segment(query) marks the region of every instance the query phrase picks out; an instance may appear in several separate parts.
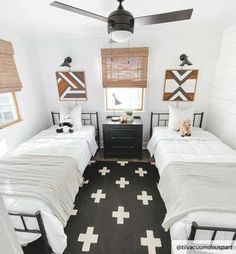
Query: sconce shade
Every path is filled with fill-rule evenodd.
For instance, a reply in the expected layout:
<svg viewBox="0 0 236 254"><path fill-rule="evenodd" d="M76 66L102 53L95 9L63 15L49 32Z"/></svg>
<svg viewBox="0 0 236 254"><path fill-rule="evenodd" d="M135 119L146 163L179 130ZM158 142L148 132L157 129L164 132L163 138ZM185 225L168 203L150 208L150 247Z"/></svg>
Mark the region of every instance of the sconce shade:
<svg viewBox="0 0 236 254"><path fill-rule="evenodd" d="M179 65L182 67L186 65L191 66L192 64L192 63L188 61L188 56L186 54L182 54L180 57L180 60L183 62Z"/></svg>
<svg viewBox="0 0 236 254"><path fill-rule="evenodd" d="M70 63L72 62L72 58L71 57L67 57L63 60L65 61L59 66L66 67L71 67Z"/></svg>

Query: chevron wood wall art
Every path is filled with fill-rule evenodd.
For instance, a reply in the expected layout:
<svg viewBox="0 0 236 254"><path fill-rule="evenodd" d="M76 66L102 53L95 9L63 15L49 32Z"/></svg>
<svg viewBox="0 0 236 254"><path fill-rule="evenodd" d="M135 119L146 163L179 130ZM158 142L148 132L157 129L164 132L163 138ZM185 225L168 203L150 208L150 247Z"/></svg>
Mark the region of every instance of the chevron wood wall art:
<svg viewBox="0 0 236 254"><path fill-rule="evenodd" d="M163 100L166 101L194 101L195 94L198 76L198 70L166 70L165 80L164 91Z"/></svg>
<svg viewBox="0 0 236 254"><path fill-rule="evenodd" d="M72 101L76 101L81 100L79 101L87 100L87 95L85 79L85 73L81 71L73 72L69 71L71 72L56 72L56 76L58 89L59 97L60 100Z"/></svg>

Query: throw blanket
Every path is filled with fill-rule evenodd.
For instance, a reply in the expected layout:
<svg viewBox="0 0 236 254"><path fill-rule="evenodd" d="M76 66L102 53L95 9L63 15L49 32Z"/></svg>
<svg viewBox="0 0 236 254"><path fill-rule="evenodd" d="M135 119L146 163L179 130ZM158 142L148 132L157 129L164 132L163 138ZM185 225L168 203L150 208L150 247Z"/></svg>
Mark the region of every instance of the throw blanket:
<svg viewBox="0 0 236 254"><path fill-rule="evenodd" d="M70 217L70 213L73 208L74 199L82 182L82 177L73 158L60 156L23 155L5 158L0 161L0 194L18 197L27 197L39 199L46 203L53 213L62 223L64 227Z"/></svg>
<svg viewBox="0 0 236 254"><path fill-rule="evenodd" d="M159 189L166 206L167 212L166 216L162 225L166 231L177 221L189 213L196 211L209 211L236 212L236 163L180 163L182 162L170 164L164 171L160 179L159 185Z"/></svg>

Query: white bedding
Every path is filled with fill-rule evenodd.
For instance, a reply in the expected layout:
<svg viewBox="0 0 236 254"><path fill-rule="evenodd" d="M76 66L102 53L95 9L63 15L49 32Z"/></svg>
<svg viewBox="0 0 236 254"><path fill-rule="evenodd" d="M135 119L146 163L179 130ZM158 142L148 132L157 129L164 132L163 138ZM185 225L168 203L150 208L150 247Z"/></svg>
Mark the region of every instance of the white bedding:
<svg viewBox="0 0 236 254"><path fill-rule="evenodd" d="M184 162L188 163L195 162L203 162L205 163L210 162L219 163L217 162L226 163L236 163L236 152L227 146L211 133L198 128L193 128L191 137L186 137L182 138L178 132L169 130L165 127L155 127L153 131L153 135L148 145L148 148L151 154L154 154L155 162L161 178L161 176L164 170L168 170L168 165L177 162ZM171 227L170 231L172 240L186 240L189 235L192 222L195 221L200 225L230 227L236 227L236 213L218 212L198 211L196 212L192 212L182 218L174 224ZM209 232L205 232L201 231L196 237L198 239L209 239ZM232 239L232 233L224 233L220 239Z"/></svg>
<svg viewBox="0 0 236 254"><path fill-rule="evenodd" d="M72 134L57 134L55 129L58 127L54 126L46 130L42 131L31 139L17 147L14 151L6 155L6 157L18 156L23 154L32 155L42 155L65 156L70 157L74 159L81 174L82 175L89 162L92 155L94 155L97 149L97 145L95 141L95 128L92 126L83 126L82 130L76 131ZM11 211L27 213L35 213L40 210L41 212L50 245L55 253L59 254L63 253L67 243L67 239L61 222L53 214L50 208L45 203L38 199L22 197L3 196L4 201L8 211ZM17 233L20 243L24 245L35 240L40 237L39 235L24 233ZM29 218L27 221L28 222L27 226L30 228L35 228L36 222ZM22 226L21 222L15 218L11 218L14 226L18 227Z"/></svg>
<svg viewBox="0 0 236 254"><path fill-rule="evenodd" d="M192 136L184 138L180 136L179 132L169 130L163 127L155 127L152 137L148 144L148 149L151 155L154 155L156 165L158 169L160 176L165 168L167 168L168 164L174 162L228 162L236 162L236 152L227 146L214 135L211 133L203 130L199 128L193 128L192 132Z"/></svg>

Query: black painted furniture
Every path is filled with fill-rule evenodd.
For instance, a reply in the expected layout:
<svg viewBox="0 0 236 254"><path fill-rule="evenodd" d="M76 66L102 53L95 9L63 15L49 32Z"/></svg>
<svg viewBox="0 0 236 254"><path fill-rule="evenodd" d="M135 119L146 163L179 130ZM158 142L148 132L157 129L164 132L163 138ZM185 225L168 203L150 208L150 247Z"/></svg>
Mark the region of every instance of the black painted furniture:
<svg viewBox="0 0 236 254"><path fill-rule="evenodd" d="M122 157L137 158L142 159L142 145L143 129L143 125L142 121L140 117L134 117L134 121L130 123L126 123L112 122L111 117L107 117L103 123L103 129L104 151L104 157L114 157L118 158Z"/></svg>

